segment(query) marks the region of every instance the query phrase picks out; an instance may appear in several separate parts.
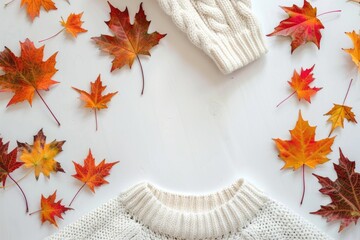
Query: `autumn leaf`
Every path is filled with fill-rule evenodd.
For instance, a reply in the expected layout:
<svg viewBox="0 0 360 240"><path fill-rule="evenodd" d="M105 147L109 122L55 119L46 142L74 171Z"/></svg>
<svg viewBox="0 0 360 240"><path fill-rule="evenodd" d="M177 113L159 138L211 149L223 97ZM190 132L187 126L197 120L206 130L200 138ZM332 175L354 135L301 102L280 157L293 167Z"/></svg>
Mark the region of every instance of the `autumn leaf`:
<svg viewBox="0 0 360 240"><path fill-rule="evenodd" d="M344 120L345 118L348 122L352 122L357 123L356 119L355 118L355 114L352 112L351 107L347 106L344 105L346 100L349 93L350 88L353 81L353 79L351 79L345 96L342 104L341 105L337 104L334 104L334 106L330 111L323 115L326 116L330 116L328 120L328 121L332 122L332 127L328 136L330 137L332 133L337 127L341 127L344 128Z"/></svg>
<svg viewBox="0 0 360 240"><path fill-rule="evenodd" d="M31 106L34 93L36 92L48 109L58 124L61 125L45 101L40 94L39 90L49 90L50 87L58 82L51 79L53 75L58 71L55 68L57 52L44 62L43 59L44 46L37 48L34 45L28 38L22 43L20 41L21 53L20 57L15 56L13 52L6 47L4 51L0 53L0 68L6 73L0 76L0 89L6 92L14 92L14 94L6 107L27 100Z"/></svg>
<svg viewBox="0 0 360 240"><path fill-rule="evenodd" d="M356 224L360 216L360 173L355 172L355 162L350 160L342 154L341 148L340 150L339 148L340 154L339 164L333 163L337 178L334 182L328 178L313 174L319 181L322 187L319 191L323 194L327 195L331 198L332 202L325 206L321 206L319 210L315 212L311 212L311 214L316 214L326 218L328 222L339 220L341 221L339 232L343 230L353 222Z"/></svg>
<svg viewBox="0 0 360 240"><path fill-rule="evenodd" d="M360 70L360 34L357 34L354 30L353 32L349 32L345 33L351 39L353 43L353 48L351 49L342 49L346 52L351 56L353 61L358 68L359 72Z"/></svg>
<svg viewBox="0 0 360 240"><path fill-rule="evenodd" d="M310 98L314 95L320 90L323 88L311 87L309 86L315 79L312 72L315 66L314 64L310 69L305 69L301 68L300 74L294 70L293 76L291 80L292 81L288 81L289 85L293 89L293 93L290 95L285 99L278 104L277 107L287 100L288 99L296 93L299 101L302 99L306 100L307 102L311 103L311 102Z"/></svg>
<svg viewBox="0 0 360 240"><path fill-rule="evenodd" d="M62 199L56 202L56 191L51 195L49 195L46 199L42 194L41 197L41 209L30 214L31 216L35 213L40 212L41 216L41 221L43 224L46 220L55 226L58 227L55 217L57 217L63 219L62 214L69 210L74 210L71 208L65 207L65 206L61 204Z"/></svg>
<svg viewBox="0 0 360 240"><path fill-rule="evenodd" d="M78 194L86 184L89 187L91 191L95 193L95 188L108 183L104 178L110 174L111 173L109 173L112 167L119 162L119 161L108 163L105 162L105 159L101 161L98 165L95 165L95 160L92 155L90 148L89 151L88 155L84 161L84 165L82 167L79 163L73 162L75 167L76 174L72 175L75 178L83 182L82 186L75 195L69 205L70 206Z"/></svg>
<svg viewBox="0 0 360 240"><path fill-rule="evenodd" d="M81 18L83 14L84 13L77 14L71 13L68 17L66 23L62 17L60 18L62 19L60 22L63 28L57 33L50 37L40 41L38 42L43 42L52 38L53 38L58 35L65 30L66 32L70 34L75 38L76 38L79 33L83 33L88 31L87 30L82 28L83 21L82 23Z"/></svg>
<svg viewBox="0 0 360 240"><path fill-rule="evenodd" d="M352 122L357 123L356 119L355 118L355 114L351 111L352 107L346 106L344 105L334 104L333 108L328 112L325 114L323 115L327 116L326 115L330 116L328 120L328 121L332 122L332 127L330 132L329 135L330 136L334 129L335 129L338 127L344 128L344 120L345 118L348 122Z"/></svg>
<svg viewBox="0 0 360 240"><path fill-rule="evenodd" d="M305 190L305 166L307 166L314 169L317 165L322 164L328 161L327 155L332 151L331 148L335 137L322 139L322 140L315 141L315 133L316 127L310 126L308 122L303 120L301 113L299 110L299 115L298 120L294 129L290 130L291 140L273 139L279 152L279 156L285 163L282 169L291 168L296 170L302 166L303 172L303 193L301 203L302 204L304 196Z"/></svg>
<svg viewBox="0 0 360 240"><path fill-rule="evenodd" d="M15 148L9 153L8 152L9 142L3 144L2 138L0 138L0 183L2 182L3 187L5 188L5 185L7 177L8 177L15 183L22 193L25 200L26 208L26 212L28 212L28 204L26 196L23 190L18 183L10 174L11 173L23 165L23 163L21 162L17 162L17 154L18 150L19 149Z"/></svg>
<svg viewBox="0 0 360 240"><path fill-rule="evenodd" d="M21 0L21 6L27 5L26 6L26 7L28 14L33 22L34 18L39 16L41 7L45 9L46 11L55 10L57 9L54 2L51 0Z"/></svg>
<svg viewBox="0 0 360 240"><path fill-rule="evenodd" d="M106 109L107 107L107 103L109 103L114 95L115 95L119 92L109 93L105 95L102 95L102 93L106 88L106 86L103 86L102 83L100 75L99 75L96 81L90 83L91 87L91 91L92 92L88 93L87 92L73 87L73 89L79 93L80 95L80 99L84 101L86 104L85 103L85 108L90 108L94 110L95 114L96 126L96 130L98 129L97 112L97 110Z"/></svg>
<svg viewBox="0 0 360 240"><path fill-rule="evenodd" d="M328 13L335 12L340 12L340 10L333 11L317 15L317 9L312 6L308 1L304 0L303 8L294 4L292 7L288 7L282 6L281 8L290 16L286 19L281 21L279 25L275 28L273 32L266 36L287 36L291 37L292 41L291 46L291 53L300 46L308 42L313 42L320 50L320 43L322 36L320 30L324 28L323 23L317 18L320 16Z"/></svg>
<svg viewBox="0 0 360 240"><path fill-rule="evenodd" d="M40 174L41 173L49 178L51 172L66 172L62 168L59 162L57 162L54 158L62 151L62 147L65 141L58 141L54 140L50 143L46 143L46 137L41 129L34 137L33 145L29 145L28 143L24 143L18 142L18 147L20 154L20 159L24 164L25 168L34 168L35 177L38 179Z"/></svg>
<svg viewBox="0 0 360 240"><path fill-rule="evenodd" d="M150 56L150 49L159 43L159 40L166 36L166 34L159 34L158 32L148 33L148 29L151 21L147 21L146 16L142 7L142 3L141 2L139 12L135 14L135 19L133 24L130 23L129 13L127 7L123 12L113 6L108 2L111 10L110 15L110 20L104 23L107 24L114 36L106 35L102 35L99 37L92 37L101 50L110 54L114 57L111 70L119 69L126 65L127 65L131 68L136 57L140 65L142 76L142 83L143 83L141 95L144 93L144 74L139 55L145 55Z"/></svg>

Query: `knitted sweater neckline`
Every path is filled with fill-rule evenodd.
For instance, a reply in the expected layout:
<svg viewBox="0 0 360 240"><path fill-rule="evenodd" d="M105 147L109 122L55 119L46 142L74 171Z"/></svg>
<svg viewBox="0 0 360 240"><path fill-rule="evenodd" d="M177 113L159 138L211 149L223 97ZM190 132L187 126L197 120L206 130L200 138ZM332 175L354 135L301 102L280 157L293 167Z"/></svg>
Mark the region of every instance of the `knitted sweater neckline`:
<svg viewBox="0 0 360 240"><path fill-rule="evenodd" d="M183 195L167 192L160 189L147 182L140 183L127 191L122 196L122 201L126 209L134 218L154 232L174 238L187 239L195 239L216 238L228 235L238 231L246 226L257 214L268 199L261 191L242 179L239 179L230 186L212 194L204 195Z"/></svg>

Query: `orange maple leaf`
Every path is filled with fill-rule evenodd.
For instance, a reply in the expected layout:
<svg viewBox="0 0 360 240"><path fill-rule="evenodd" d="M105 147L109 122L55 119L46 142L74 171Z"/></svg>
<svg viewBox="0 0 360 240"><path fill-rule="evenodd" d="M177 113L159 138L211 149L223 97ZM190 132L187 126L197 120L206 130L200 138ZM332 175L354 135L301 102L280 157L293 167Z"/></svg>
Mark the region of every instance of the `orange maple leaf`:
<svg viewBox="0 0 360 240"><path fill-rule="evenodd" d="M47 144L46 141L46 137L41 129L34 137L34 141L33 145L29 145L28 143L24 143L18 142L18 149L20 153L20 160L25 163L25 168L34 168L35 177L38 179L41 172L42 173L49 178L51 172L66 172L62 168L59 162L57 162L54 158L62 151L62 147L65 141L57 141L55 140Z"/></svg>
<svg viewBox="0 0 360 240"><path fill-rule="evenodd" d="M303 179L304 177L305 165L311 168L315 168L317 165L322 164L328 161L327 155L332 151L331 148L335 137L330 138L326 138L318 141L315 140L315 132L316 128L309 125L308 121L304 121L301 114L300 110L298 120L294 129L290 130L291 140L273 139L279 152L279 156L285 163L282 169L288 168L292 168L296 170L301 167L303 168ZM302 204L305 191L305 183L304 185L303 194L301 202Z"/></svg>
<svg viewBox="0 0 360 240"><path fill-rule="evenodd" d="M294 4L292 7L287 7L283 6L281 7L289 16L288 18L280 22L280 24L275 28L273 32L266 36L287 36L291 37L292 41L291 46L291 53L293 53L295 49L304 44L308 42L313 42L320 50L320 43L322 36L320 30L325 28L322 23L317 17L327 13L317 15L317 9L313 7L310 3L305 0L302 8ZM340 12L340 10L330 11L333 12Z"/></svg>
<svg viewBox="0 0 360 240"><path fill-rule="evenodd" d="M66 22L65 22L63 18L62 19L61 24L66 30L69 33L74 37L76 38L79 33L83 33L88 31L87 30L82 28L83 21L81 21L81 18L83 14L83 12L79 14L75 14L73 13L69 15Z"/></svg>
<svg viewBox="0 0 360 240"><path fill-rule="evenodd" d="M358 68L359 72L360 70L360 34L357 34L354 30L353 32L349 32L345 33L351 39L353 43L354 48L350 49L342 49L346 52L351 56L353 61Z"/></svg>
<svg viewBox="0 0 360 240"><path fill-rule="evenodd" d="M101 161L98 165L95 165L95 160L92 155L90 148L89 151L88 155L84 161L84 165L82 166L79 164L73 161L75 168L76 174L72 175L75 178L79 180L83 183L82 187L77 192L69 205L70 206L78 194L85 185L89 187L91 191L95 193L95 188L108 183L104 178L110 174L111 173L109 173L112 167L119 162L119 161L108 163L105 162L105 159Z"/></svg>
<svg viewBox="0 0 360 240"><path fill-rule="evenodd" d="M41 197L41 210L39 210L41 215L41 221L43 224L46 220L55 226L58 227L55 217L57 217L63 219L62 214L69 210L74 210L71 208L65 207L65 206L61 204L62 199L56 202L56 191L51 195L49 195L46 199L42 194ZM35 213L36 212L32 213L31 214L31 215Z"/></svg>
<svg viewBox="0 0 360 240"><path fill-rule="evenodd" d="M34 18L39 16L41 6L42 7L47 11L54 10L56 10L57 9L54 2L51 0L21 0L21 6L26 5L27 10L29 17L30 15L31 20L34 20Z"/></svg>
<svg viewBox="0 0 360 240"><path fill-rule="evenodd" d="M302 99L304 99L310 103L312 103L311 102L310 98L314 95L320 90L323 88L312 87L312 88L308 85L313 82L315 79L312 72L315 66L314 64L310 69L305 69L304 71L302 67L301 70L300 74L295 71L297 70L294 70L293 76L291 80L292 81L288 81L289 84L294 91L294 92L285 99L278 104L277 107L296 93L299 101Z"/></svg>
<svg viewBox="0 0 360 240"><path fill-rule="evenodd" d="M60 22L63 27L61 30L52 36L45 39L39 41L39 42L43 42L55 37L65 30L74 37L76 38L79 33L83 33L88 31L87 30L82 28L83 21L82 23L81 18L83 14L84 13L76 14L72 13L72 14L69 15L66 22L65 22L63 18L61 17L62 20Z"/></svg>
<svg viewBox="0 0 360 240"><path fill-rule="evenodd" d="M111 101L112 97L118 93L119 92L115 92L104 95L102 95L102 93L106 88L106 86L103 86L102 83L100 75L99 75L96 81L90 83L91 87L91 93L72 87L75 90L80 94L80 98L86 103L85 107L88 108L94 109L95 114L96 126L96 130L98 129L97 112L97 110L106 109L107 107L107 103Z"/></svg>
<svg viewBox="0 0 360 240"><path fill-rule="evenodd" d="M0 68L6 73L0 76L0 89L9 92L14 92L13 96L7 105L8 106L27 100L31 106L34 93L36 92L59 125L61 125L40 94L38 90L49 90L49 86L59 83L51 79L53 75L58 71L55 68L57 52L44 62L43 59L44 46L37 48L34 45L28 38L22 43L20 41L21 53L20 57L15 56L13 52L6 47L4 51L0 53Z"/></svg>
<svg viewBox="0 0 360 240"><path fill-rule="evenodd" d="M150 56L150 49L159 43L159 40L166 36L166 34L159 34L157 31L150 34L147 34L150 23L151 22L147 20L141 3L139 11L135 16L134 24L130 23L129 13L127 7L123 12L113 6L108 2L111 10L110 15L110 20L106 22L111 31L113 32L114 36L104 35L92 38L100 48L102 50L114 56L114 60L112 62L112 66L111 71L122 68L123 66L128 65L130 69L136 57L139 62L142 74L142 81L143 85L141 95L144 91L144 75L142 66L139 55L145 55Z"/></svg>

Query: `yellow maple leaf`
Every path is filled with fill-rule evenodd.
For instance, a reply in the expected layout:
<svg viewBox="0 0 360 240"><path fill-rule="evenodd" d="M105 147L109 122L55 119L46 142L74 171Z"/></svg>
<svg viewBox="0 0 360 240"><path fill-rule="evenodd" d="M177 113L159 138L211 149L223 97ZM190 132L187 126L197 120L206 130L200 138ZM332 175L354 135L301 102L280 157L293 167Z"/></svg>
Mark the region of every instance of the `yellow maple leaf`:
<svg viewBox="0 0 360 240"><path fill-rule="evenodd" d="M329 135L330 136L335 128L339 127L344 128L344 120L345 118L348 122L352 122L357 123L356 119L355 118L355 114L351 111L352 107L346 106L344 105L334 104L333 108L328 112L323 116L330 116L328 120L328 121L332 122L332 127L330 132Z"/></svg>
<svg viewBox="0 0 360 240"><path fill-rule="evenodd" d="M24 162L24 166L27 168L34 168L35 176L37 180L42 172L46 177L50 177L50 172L66 172L62 168L59 162L54 159L62 150L62 146L66 141L57 141L55 140L47 144L46 143L46 137L41 129L34 137L34 141L33 145L29 145L28 143L24 143L18 142L18 147L20 154L20 160Z"/></svg>
<svg viewBox="0 0 360 240"><path fill-rule="evenodd" d="M358 68L359 72L360 70L360 34L357 34L354 30L353 32L349 32L345 33L351 39L353 43L354 47L350 49L342 49L346 52L351 56L353 61Z"/></svg>

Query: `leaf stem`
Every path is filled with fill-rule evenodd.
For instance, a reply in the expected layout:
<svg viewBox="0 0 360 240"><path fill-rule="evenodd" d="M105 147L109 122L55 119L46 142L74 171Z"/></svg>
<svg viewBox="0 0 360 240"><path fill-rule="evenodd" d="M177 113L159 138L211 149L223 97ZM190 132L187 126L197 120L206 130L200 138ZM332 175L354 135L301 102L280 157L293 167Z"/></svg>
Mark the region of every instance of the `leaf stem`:
<svg viewBox="0 0 360 240"><path fill-rule="evenodd" d="M353 79L351 79L351 80L348 87L346 94L342 103L342 105L343 107L348 96L350 88L351 88L351 85L353 81ZM334 129L333 127L329 133L328 137L330 137L334 130ZM337 122L340 116L340 114L339 114L336 120L336 122ZM344 109L341 110L344 111Z"/></svg>
<svg viewBox="0 0 360 240"><path fill-rule="evenodd" d="M4 7L6 7L10 4L16 0L12 0L4 4Z"/></svg>
<svg viewBox="0 0 360 240"><path fill-rule="evenodd" d="M40 210L35 211L29 214L30 216L39 212L41 212L41 208Z"/></svg>
<svg viewBox="0 0 360 240"><path fill-rule="evenodd" d="M300 205L302 205L304 199L306 186L305 183L306 185L305 180L305 165L303 165L302 168L302 173L303 187L303 191L301 200Z"/></svg>
<svg viewBox="0 0 360 240"><path fill-rule="evenodd" d="M18 180L16 181L19 182L28 176L31 172L32 171L28 171L25 175ZM3 189L11 187L17 184L13 183L11 184L10 184L4 187L0 186L0 189L5 188Z"/></svg>
<svg viewBox="0 0 360 240"><path fill-rule="evenodd" d="M60 123L52 111L43 98L40 94L38 90L36 89L35 88L36 92L43 102L47 108L50 112L53 117L59 126L61 125Z"/></svg>
<svg viewBox="0 0 360 240"><path fill-rule="evenodd" d="M342 105L344 105L346 100L347 99L350 88L353 81L353 79L351 79L351 80L348 87L345 97L343 101Z"/></svg>
<svg viewBox="0 0 360 240"><path fill-rule="evenodd" d="M26 213L30 212L29 211L28 202L26 196L24 192L20 186L15 179L14 180L10 174L8 174L9 178L16 184L22 193L24 197L26 206Z"/></svg>
<svg viewBox="0 0 360 240"><path fill-rule="evenodd" d="M86 185L86 181L80 188L75 195L71 201L69 205L69 207L70 207L75 199L79 193L84 187Z"/></svg>
<svg viewBox="0 0 360 240"><path fill-rule="evenodd" d="M142 64L138 55L137 54L137 59L139 63L141 71L142 77L142 88L141 95L143 95L145 86L145 82L143 69Z"/></svg>
<svg viewBox="0 0 360 240"><path fill-rule="evenodd" d="M95 116L96 128L96 132L98 129L98 121L97 114L97 110L98 109L94 108Z"/></svg>
<svg viewBox="0 0 360 240"><path fill-rule="evenodd" d="M331 13L342 12L342 10L332 10L334 11L330 11L322 13L318 15L317 16L317 17Z"/></svg>
<svg viewBox="0 0 360 240"><path fill-rule="evenodd" d="M295 90L292 94L291 94L286 98L279 103L276 107L278 107L284 102L294 95L296 92Z"/></svg>
<svg viewBox="0 0 360 240"><path fill-rule="evenodd" d="M55 37L65 30L65 28L64 28L57 33L53 35L52 36L42 40L38 41L40 43L46 41Z"/></svg>

